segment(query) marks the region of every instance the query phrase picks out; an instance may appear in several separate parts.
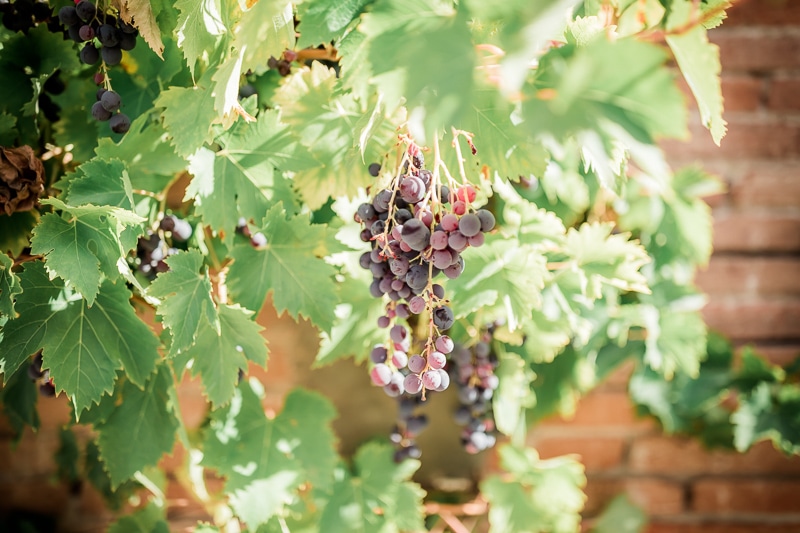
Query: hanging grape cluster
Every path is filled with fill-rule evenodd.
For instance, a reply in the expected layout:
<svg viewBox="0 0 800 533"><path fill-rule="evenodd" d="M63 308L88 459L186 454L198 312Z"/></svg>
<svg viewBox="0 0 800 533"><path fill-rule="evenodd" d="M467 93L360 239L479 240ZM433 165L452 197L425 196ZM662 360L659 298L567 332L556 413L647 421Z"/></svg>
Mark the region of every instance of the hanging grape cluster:
<svg viewBox="0 0 800 533"><path fill-rule="evenodd" d="M66 29L68 37L77 43L84 43L78 55L84 64L94 65L100 62L100 67L94 77L95 83L102 86L97 93L97 101L92 105L91 112L94 119L103 122L108 121L112 131L120 134L128 131L131 123L130 118L120 110L121 102L119 94L112 90L111 81L107 74L108 68L118 65L122 59L122 51L131 51L136 45L138 31L133 26L123 21L113 8L98 9L97 5L88 0L81 0L74 6L63 6L58 13L58 18Z"/></svg>
<svg viewBox="0 0 800 533"><path fill-rule="evenodd" d="M451 178L445 185L440 183L439 173L424 169L424 157L420 148L411 142L400 166L403 170L393 177L389 186L378 190L370 202L359 205L355 218L365 226L360 235L363 241L371 243L371 250L360 257L360 266L371 271L373 279L369 292L376 298L388 297L384 315L379 318L378 325L389 330L389 338L384 345L375 346L370 355L373 364L370 373L372 382L394 398L404 393L424 395L426 391L443 391L449 386L450 377L445 368L447 356L453 349L453 341L443 333L454 324L454 315L446 300L444 288L433 281L439 274L454 280L464 271L464 260L461 254L468 246L482 246L486 232L491 231L495 224L494 216L487 210L473 208L477 190L470 184L457 185ZM427 316L426 335L421 349L413 351L412 333L407 320L413 317L415 321ZM369 171L377 175L381 170L373 164Z"/></svg>
<svg viewBox="0 0 800 533"><path fill-rule="evenodd" d="M0 13L2 13L2 23L5 28L13 32L21 32L26 34L31 28L40 23L47 23L51 30L55 29L51 24L52 9L47 1L21 0L17 0L13 2L9 0L0 0Z"/></svg>
<svg viewBox="0 0 800 533"><path fill-rule="evenodd" d="M458 390L459 406L455 413L455 420L459 425L464 426L461 436L463 446L468 453L474 454L494 446L496 441L492 401L494 393L499 385L499 379L494 372L499 361L491 349L492 336L491 329L485 333L479 341L469 348L462 345L456 345L452 354L452 371Z"/></svg>

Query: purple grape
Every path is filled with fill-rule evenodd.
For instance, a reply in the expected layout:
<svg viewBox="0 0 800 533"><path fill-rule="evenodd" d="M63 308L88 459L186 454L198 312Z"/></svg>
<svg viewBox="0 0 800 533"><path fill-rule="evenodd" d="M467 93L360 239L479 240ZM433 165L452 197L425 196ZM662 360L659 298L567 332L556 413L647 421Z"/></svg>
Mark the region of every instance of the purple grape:
<svg viewBox="0 0 800 533"><path fill-rule="evenodd" d="M382 363L377 363L379 364L375 364L370 372L370 376L373 383L377 386L384 386L388 385L391 381L392 375L392 371L387 365Z"/></svg>
<svg viewBox="0 0 800 533"><path fill-rule="evenodd" d="M400 183L399 190L402 199L409 203L415 204L424 198L426 190L424 182L419 177L413 176L405 176Z"/></svg>
<svg viewBox="0 0 800 533"><path fill-rule="evenodd" d="M412 249L416 251L422 251L428 246L431 234L430 231L420 219L412 218L403 224L403 227L401 231L402 238L408 245Z"/></svg>
<svg viewBox="0 0 800 533"><path fill-rule="evenodd" d="M448 245L448 233L444 231L434 231L430 238L430 243L431 247L435 250L444 250Z"/></svg>
<svg viewBox="0 0 800 533"><path fill-rule="evenodd" d="M130 130L131 123L129 117L123 113L118 113L111 118L109 122L112 132L119 134L123 134Z"/></svg>
<svg viewBox="0 0 800 533"><path fill-rule="evenodd" d="M105 109L110 112L115 112L120 108L121 100L119 94L114 91L105 91L101 96L100 101Z"/></svg>
<svg viewBox="0 0 800 533"><path fill-rule="evenodd" d="M406 376L404 380L404 387L406 392L410 394L418 394L422 389L423 385L421 380L417 374L412 373Z"/></svg>
<svg viewBox="0 0 800 533"><path fill-rule="evenodd" d="M264 234L259 231L251 236L250 242L253 247L260 248L266 246L268 240Z"/></svg>
<svg viewBox="0 0 800 533"><path fill-rule="evenodd" d="M434 369L440 369L445 367L447 361L446 356L442 353L437 351L433 351L428 354L427 360L427 365Z"/></svg>
<svg viewBox="0 0 800 533"><path fill-rule="evenodd" d="M122 57L122 50L118 47L113 47L103 46L100 53L103 60L107 66L114 66L118 65L121 61Z"/></svg>
<svg viewBox="0 0 800 533"><path fill-rule="evenodd" d="M427 362L425 358L418 354L414 354L408 359L407 365L410 371L417 374L423 371L427 367Z"/></svg>
<svg viewBox="0 0 800 533"><path fill-rule="evenodd" d="M409 310L414 314L418 315L424 311L426 307L426 303L424 299L419 296L415 296L408 301Z"/></svg>
<svg viewBox="0 0 800 533"><path fill-rule="evenodd" d="M117 35L117 31L112 25L108 24L102 24L99 28L98 33L98 39L103 46L108 47L114 47L118 45L119 41Z"/></svg>
<svg viewBox="0 0 800 533"><path fill-rule="evenodd" d="M437 370L440 374L441 380L440 386L435 389L438 392L444 391L449 387L450 383L450 377L446 370L442 369Z"/></svg>
<svg viewBox="0 0 800 533"><path fill-rule="evenodd" d="M376 345L370 352L370 360L374 363L385 363L388 357L388 353L385 347L380 345Z"/></svg>
<svg viewBox="0 0 800 533"><path fill-rule="evenodd" d="M439 306L433 310L433 321L436 327L441 331L449 329L454 323L454 315L451 309L447 306Z"/></svg>
<svg viewBox="0 0 800 533"><path fill-rule="evenodd" d="M82 0L76 4L75 9L76 14L81 20L85 22L89 22L95 17L97 10L94 4L87 0Z"/></svg>
<svg viewBox="0 0 800 533"><path fill-rule="evenodd" d="M429 279L428 275L429 273L427 268L422 265L415 265L411 267L406 275L405 280L409 287L413 290L422 290L427 284Z"/></svg>
<svg viewBox="0 0 800 533"><path fill-rule="evenodd" d="M459 232L466 237L471 237L481 232L481 220L475 213L468 213L461 217L459 221Z"/></svg>
<svg viewBox="0 0 800 533"><path fill-rule="evenodd" d="M448 279L455 279L460 276L464 269L464 261L462 257L459 257L458 261L453 264L442 271Z"/></svg>
<svg viewBox="0 0 800 533"><path fill-rule="evenodd" d="M467 247L468 243L467 237L466 237L459 231L454 231L449 234L448 240L449 247L458 252L462 252Z"/></svg>
<svg viewBox="0 0 800 533"><path fill-rule="evenodd" d="M439 299L444 299L445 295L445 291L443 286L438 284L433 284L432 286L432 290L435 297Z"/></svg>
<svg viewBox="0 0 800 533"><path fill-rule="evenodd" d="M440 373L436 370L428 370L422 374L422 382L426 389L430 390L434 390L438 388L441 384L441 377Z"/></svg>
<svg viewBox="0 0 800 533"><path fill-rule="evenodd" d="M65 6L60 8L58 13L58 17L61 23L65 26L71 26L79 23L80 20L77 14L75 6Z"/></svg>
<svg viewBox="0 0 800 533"><path fill-rule="evenodd" d="M80 59L84 64L91 65L95 64L99 60L100 56L96 47L91 43L87 43L81 50L79 54Z"/></svg>
<svg viewBox="0 0 800 533"><path fill-rule="evenodd" d="M408 330L404 326L400 325L394 325L390 330L390 336L393 341L399 343L406 339L408 335Z"/></svg>
<svg viewBox="0 0 800 533"><path fill-rule="evenodd" d="M489 211L485 209L481 209L475 212L481 223L481 231L485 233L490 231L494 228L496 221L494 215Z"/></svg>
<svg viewBox="0 0 800 533"><path fill-rule="evenodd" d="M82 25L79 29L79 34L80 38L84 41L90 41L95 37L95 33L93 28L89 25Z"/></svg>
<svg viewBox="0 0 800 533"><path fill-rule="evenodd" d="M450 337L446 335L441 336L437 337L434 344L437 350L445 354L448 354L452 352L454 347L454 343Z"/></svg>
<svg viewBox="0 0 800 533"><path fill-rule="evenodd" d="M118 35L119 41L119 46L121 50L130 51L134 49L136 45L136 35L129 33L122 32Z"/></svg>
<svg viewBox="0 0 800 533"><path fill-rule="evenodd" d="M433 265L437 268L442 270L448 267L452 264L453 260L452 255L448 250L436 250L432 255Z"/></svg>
<svg viewBox="0 0 800 533"><path fill-rule="evenodd" d="M107 121L111 118L112 114L108 111L102 106L101 102L98 101L93 104L91 109L91 113L94 119L102 122Z"/></svg>
<svg viewBox="0 0 800 533"><path fill-rule="evenodd" d="M386 328L390 325L391 321L389 317L387 316L380 316L377 320L377 324L379 328Z"/></svg>
<svg viewBox="0 0 800 533"><path fill-rule="evenodd" d="M397 369L401 369L406 367L409 359L406 353L401 351L395 351L392 356L392 362Z"/></svg>
<svg viewBox="0 0 800 533"><path fill-rule="evenodd" d="M379 175L381 169L381 165L378 163L371 163L368 168L368 171L371 176L376 177Z"/></svg>
<svg viewBox="0 0 800 533"><path fill-rule="evenodd" d="M485 241L485 237L483 233L479 233L475 235L468 238L468 244L473 247L479 247L483 245Z"/></svg>

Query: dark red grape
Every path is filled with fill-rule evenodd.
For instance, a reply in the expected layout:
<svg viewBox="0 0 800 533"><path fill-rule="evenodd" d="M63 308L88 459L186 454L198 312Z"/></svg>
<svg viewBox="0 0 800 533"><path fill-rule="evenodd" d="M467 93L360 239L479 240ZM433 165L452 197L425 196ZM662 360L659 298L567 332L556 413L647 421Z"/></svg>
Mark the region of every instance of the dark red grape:
<svg viewBox="0 0 800 533"><path fill-rule="evenodd" d="M114 91L105 91L101 96L100 101L103 107L108 111L113 113L119 109L121 101L119 94Z"/></svg>
<svg viewBox="0 0 800 533"><path fill-rule="evenodd" d="M114 66L118 65L121 61L122 57L122 50L118 47L111 47L103 46L101 49L101 55L103 60L107 66Z"/></svg>
<svg viewBox="0 0 800 533"><path fill-rule="evenodd" d="M108 111L103 107L101 102L98 101L93 104L91 110L92 115L95 120L102 121L107 121L111 119L112 113Z"/></svg>
<svg viewBox="0 0 800 533"><path fill-rule="evenodd" d="M123 113L118 113L111 118L109 122L111 128L114 133L122 134L126 133L129 129L131 124L129 117Z"/></svg>

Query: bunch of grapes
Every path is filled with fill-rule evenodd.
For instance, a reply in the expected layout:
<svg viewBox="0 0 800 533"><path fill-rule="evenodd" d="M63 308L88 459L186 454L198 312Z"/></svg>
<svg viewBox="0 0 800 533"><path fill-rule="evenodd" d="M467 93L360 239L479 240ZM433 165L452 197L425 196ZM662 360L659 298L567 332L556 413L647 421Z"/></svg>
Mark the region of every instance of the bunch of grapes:
<svg viewBox="0 0 800 533"><path fill-rule="evenodd" d="M452 370L457 387L460 405L455 413L455 419L458 424L464 426L461 437L465 450L469 453L474 454L494 446L497 438L494 433L495 425L492 407L492 398L500 382L494 372L498 360L491 350L491 332L486 332L482 339L470 348L458 345L454 348L452 360Z"/></svg>
<svg viewBox="0 0 800 533"><path fill-rule="evenodd" d="M52 13L52 9L47 1L21 0L17 0L13 2L9 0L0 0L0 13L3 13L2 22L4 27L13 32L21 32L27 34L28 30L39 23L50 22Z"/></svg>
<svg viewBox="0 0 800 533"><path fill-rule="evenodd" d="M417 396L403 396L398 398L398 421L391 433L390 439L396 446L394 457L395 462L401 462L407 458L417 459L421 457L421 451L416 444L416 437L428 426L428 417L424 414L420 414L415 412L421 403L421 397Z"/></svg>
<svg viewBox="0 0 800 533"><path fill-rule="evenodd" d="M30 379L38 384L39 391L42 396L49 397L54 397L56 394L55 386L52 379L49 374L49 370L42 370L43 361L42 350L39 350L32 358L27 369L28 376Z"/></svg>
<svg viewBox="0 0 800 533"><path fill-rule="evenodd" d="M136 45L138 31L133 26L123 21L113 9L99 10L95 4L88 0L81 0L74 6L63 6L58 13L58 18L67 29L67 36L77 43L83 43L79 56L84 64L93 65L101 61L100 69L95 76L95 82L104 86L97 92L97 101L92 107L92 116L99 121L108 121L111 128L115 133L124 133L129 130L131 121L128 116L120 111L121 100L118 94L111 89L110 79L105 74L109 67L118 65L122 59L122 50L131 51Z"/></svg>
<svg viewBox="0 0 800 533"><path fill-rule="evenodd" d="M467 247L483 245L485 233L492 230L495 224L494 216L488 210L472 208L477 193L472 185L440 184L438 175L424 168L424 157L418 146L411 144L404 158L403 171L394 177L389 187L379 190L370 202L359 205L355 218L364 225L361 235L362 241L371 243L371 250L360 257L360 266L371 271L374 278L369 290L375 298L388 297L385 314L379 318L378 326L389 329L389 342L374 348L370 356L373 364L370 373L373 384L380 386L392 397L403 393L414 394L446 390L451 380L445 369L448 355L453 349L453 341L443 333L454 324L454 315L445 298L444 287L432 281L441 274L450 279L458 277L464 269L464 260L460 255ZM411 331L403 322L413 316L428 317L426 341L419 352L408 355L412 346ZM380 169L370 166L370 172L377 175Z"/></svg>
<svg viewBox="0 0 800 533"><path fill-rule="evenodd" d="M138 239L137 248L138 270L149 279L154 279L158 273L166 272L170 269L165 261L166 257L178 253L179 249L168 244L167 239L171 240L172 244L185 242L192 236L193 228L189 222L174 215L167 215L159 222L159 231L154 232L148 230L148 234Z"/></svg>

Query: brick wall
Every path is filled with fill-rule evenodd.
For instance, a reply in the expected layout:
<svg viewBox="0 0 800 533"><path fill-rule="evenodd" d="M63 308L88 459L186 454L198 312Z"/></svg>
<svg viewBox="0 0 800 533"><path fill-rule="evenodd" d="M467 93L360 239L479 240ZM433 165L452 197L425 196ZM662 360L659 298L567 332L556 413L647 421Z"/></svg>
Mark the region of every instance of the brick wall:
<svg viewBox="0 0 800 533"><path fill-rule="evenodd" d="M729 192L711 199L715 218L715 253L708 268L697 276L699 285L711 296L705 314L708 323L741 344L752 342L775 362L785 362L800 352L800 0L741 0L731 11L729 20L710 34L721 49L726 116L731 130L719 150L694 116L691 144L670 143L666 146L675 165L698 162L724 178ZM621 371L582 400L572 420L551 420L537 427L529 438L544 457L572 453L579 454L586 466L589 481L586 513L590 518L618 493L625 492L652 517L648 533L800 533L800 458L788 460L763 442L744 455L705 451L694 441L663 436L653 422L636 418L626 392L626 371ZM27 431L17 449L10 448L10 430L0 416L0 516L5 509L53 515L52 530L84 532L102 531L111 516L96 493L87 486L77 493L53 481L58 428L70 415L64 397L40 400L43 428L37 437ZM316 342L312 330L279 321L267 311L258 320L269 325L270 373L254 371L267 382L268 404L277 409L285 392L299 382L332 396L341 413L334 426L342 435L342 448L345 453L370 436L387 434L392 424L392 401L373 388L363 387L365 370L346 363L312 372L309 367ZM423 477L471 478L482 469L482 459L461 454L454 436L425 432L420 440L426 455ZM172 530L180 530L207 516L170 473L167 493ZM203 420L204 406L198 381L186 381L180 390L181 407L188 427L197 427ZM444 420L451 406L442 401L431 417ZM182 461L180 451L164 461L171 471Z"/></svg>
<svg viewBox="0 0 800 533"><path fill-rule="evenodd" d="M742 0L731 9L729 19L709 36L720 48L723 69L722 84L729 132L718 149L694 113L690 143L666 143L671 162L676 166L698 162L724 179L728 192L708 200L714 211L715 251L708 267L697 275L698 285L710 296L704 314L709 325L733 339L737 345L752 343L775 363L785 363L800 353L800 0ZM744 454L708 452L692 440L663 436L654 423L636 419L625 393L625 369L582 400L572 421L551 420L532 431L531 441L545 458L571 452L582 456L589 478L587 515L595 514L618 493L624 491L652 517L648 533L800 533L800 458L788 459L763 442Z"/></svg>

